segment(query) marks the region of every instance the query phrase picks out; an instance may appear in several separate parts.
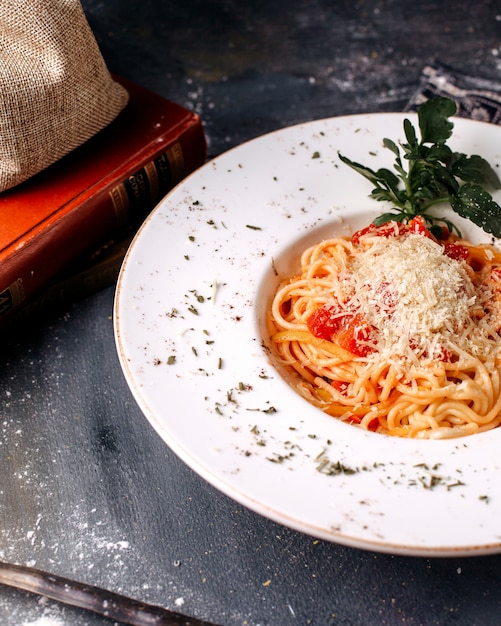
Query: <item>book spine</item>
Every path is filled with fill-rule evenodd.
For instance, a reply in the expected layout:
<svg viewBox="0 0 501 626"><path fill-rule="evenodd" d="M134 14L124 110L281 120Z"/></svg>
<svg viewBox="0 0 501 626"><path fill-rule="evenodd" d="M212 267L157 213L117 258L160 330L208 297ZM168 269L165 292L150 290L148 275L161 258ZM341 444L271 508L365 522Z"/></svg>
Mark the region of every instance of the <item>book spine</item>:
<svg viewBox="0 0 501 626"><path fill-rule="evenodd" d="M65 307L78 302L94 293L103 289L115 283L118 277L123 260L133 237L129 236L124 239L106 246L101 250L71 267L69 271L57 278L50 286L17 310L16 314L10 317L0 325L0 337L12 337L13 333L18 334L25 334L27 326L36 327L46 322L54 315L62 312Z"/></svg>
<svg viewBox="0 0 501 626"><path fill-rule="evenodd" d="M132 174L110 190L109 194L115 213L118 228L135 223L148 213L167 192L183 179L187 171L182 145L178 140L173 145Z"/></svg>
<svg viewBox="0 0 501 626"><path fill-rule="evenodd" d="M194 117L171 141L159 146L152 152L136 160L134 166L129 166L129 171L120 171L120 177L108 182L97 192L80 202L59 221L48 236L36 241L23 254L25 259L21 268L14 255L2 262L2 274L7 283L0 293L0 324L8 321L16 312L45 288L72 263L111 238L119 239L128 232L135 230L163 196L187 175L204 163L206 156L206 140L200 120Z"/></svg>
<svg viewBox="0 0 501 626"><path fill-rule="evenodd" d="M25 299L25 296L22 278L18 278L0 293L0 319L21 305Z"/></svg>

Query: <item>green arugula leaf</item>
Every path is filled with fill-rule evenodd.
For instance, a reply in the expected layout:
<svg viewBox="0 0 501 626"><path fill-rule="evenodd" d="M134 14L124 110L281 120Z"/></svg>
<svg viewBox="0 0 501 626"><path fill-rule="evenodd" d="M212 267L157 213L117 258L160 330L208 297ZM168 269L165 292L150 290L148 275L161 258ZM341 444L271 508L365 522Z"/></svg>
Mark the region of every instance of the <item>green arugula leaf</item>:
<svg viewBox="0 0 501 626"><path fill-rule="evenodd" d="M446 167L438 163L436 163L433 169L434 182L436 183L438 192L436 196L443 197L450 194L458 193L459 185L454 176Z"/></svg>
<svg viewBox="0 0 501 626"><path fill-rule="evenodd" d="M342 155L338 152L338 155L341 161L349 166L363 176L369 180L374 183L379 179L375 171L368 167L351 160L346 157Z"/></svg>
<svg viewBox="0 0 501 626"><path fill-rule="evenodd" d="M383 145L387 148L391 150L396 156L399 161L400 159L400 151L396 143L390 139L384 137L383 141Z"/></svg>
<svg viewBox="0 0 501 626"><path fill-rule="evenodd" d="M434 144L427 148L426 155L426 159L431 162L437 162L446 163L450 162L453 158L453 154L451 150L447 145L443 144Z"/></svg>
<svg viewBox="0 0 501 626"><path fill-rule="evenodd" d="M485 159L477 155L473 155L469 157L464 154L455 153L453 162L451 164L451 170L453 175L465 182L477 183L485 187L496 189L501 189L501 182L497 174Z"/></svg>
<svg viewBox="0 0 501 626"><path fill-rule="evenodd" d="M381 225L389 221L394 221L401 222L405 221L405 214L401 213L388 212L382 214L376 218L373 222L376 226Z"/></svg>
<svg viewBox="0 0 501 626"><path fill-rule="evenodd" d="M417 137L415 129L411 122L407 119L405 119L403 124L404 130L405 135L407 140L406 148L411 151L418 147L419 143Z"/></svg>
<svg viewBox="0 0 501 626"><path fill-rule="evenodd" d="M454 211L461 216L470 220L486 232L499 238L501 231L501 207L493 200L491 195L483 189L480 185L472 183L466 183L460 187L457 195L450 198L450 202Z"/></svg>
<svg viewBox="0 0 501 626"><path fill-rule="evenodd" d="M404 119L403 125L406 142L399 145L389 138L383 138L383 146L394 154L393 171L386 168L375 170L353 161L339 153L340 160L369 180L374 185L370 195L373 199L391 203L394 209L379 216L373 223L380 224L390 220L406 222L419 215L423 217L430 229L439 232L443 224L452 232L460 233L456 226L448 219L430 214L429 209L435 205L448 202L456 214L468 219L496 237L501 237L501 208L486 189L501 189L501 182L496 172L485 159L477 155L468 156L452 150L446 143L452 134L454 123L449 119L458 111L455 102L447 98L439 97L425 102L418 111L419 138L415 128L409 119Z"/></svg>
<svg viewBox="0 0 501 626"><path fill-rule="evenodd" d="M444 97L438 97L429 100L420 106L418 113L418 118L421 135L421 144L432 143L444 143L451 137L453 129L453 124L448 118L454 115L457 110L457 106L454 101Z"/></svg>
<svg viewBox="0 0 501 626"><path fill-rule="evenodd" d="M386 185L390 189L394 192L397 193L399 186L400 181L399 177L395 175L392 171L386 168L379 168L376 173L378 182Z"/></svg>

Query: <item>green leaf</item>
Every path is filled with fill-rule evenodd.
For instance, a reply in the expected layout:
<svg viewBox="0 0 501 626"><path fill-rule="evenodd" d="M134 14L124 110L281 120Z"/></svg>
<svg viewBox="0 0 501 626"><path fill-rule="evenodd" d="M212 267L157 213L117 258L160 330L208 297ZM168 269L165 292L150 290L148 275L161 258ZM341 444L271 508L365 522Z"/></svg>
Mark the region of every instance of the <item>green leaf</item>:
<svg viewBox="0 0 501 626"><path fill-rule="evenodd" d="M428 161L439 161L445 164L446 163L450 162L452 155L452 151L447 145L443 144L434 144L427 150L426 157Z"/></svg>
<svg viewBox="0 0 501 626"><path fill-rule="evenodd" d="M441 197L447 195L452 195L456 194L459 188L459 185L452 173L445 167L437 163L436 163L432 169L432 173L434 181L434 187L437 197Z"/></svg>
<svg viewBox="0 0 501 626"><path fill-rule="evenodd" d="M370 192L370 197L378 201L386 201L392 203L396 203L394 195L388 190L380 187L376 187Z"/></svg>
<svg viewBox="0 0 501 626"><path fill-rule="evenodd" d="M442 171L442 166L438 163L431 163L421 160L415 163L409 176L409 189L411 197L420 198L424 198L431 200L456 193L458 186L450 186L453 182L447 176L447 172Z"/></svg>
<svg viewBox="0 0 501 626"><path fill-rule="evenodd" d="M439 240L442 238L443 233L441 225L433 224L429 227L430 232Z"/></svg>
<svg viewBox="0 0 501 626"><path fill-rule="evenodd" d="M372 221L377 226L383 224L389 221L393 221L402 222L407 220L408 216L401 212L396 213L394 212L387 212L380 215Z"/></svg>
<svg viewBox="0 0 501 626"><path fill-rule="evenodd" d="M461 231L449 220L445 218L441 217L443 218L435 218L436 221L444 223L447 227L449 231L449 232L453 233L455 232L458 236L459 238L463 238Z"/></svg>
<svg viewBox="0 0 501 626"><path fill-rule="evenodd" d="M476 154L469 157L464 154L455 153L451 168L452 173L463 181L475 183L494 189L501 189L501 182L497 174L486 160Z"/></svg>
<svg viewBox="0 0 501 626"><path fill-rule="evenodd" d="M338 152L338 155L341 161L375 184L380 179L375 171L368 167L351 160Z"/></svg>
<svg viewBox="0 0 501 626"><path fill-rule="evenodd" d="M400 156L400 152L398 147L396 143L390 139L384 137L383 142L384 147L385 147L389 149L399 158Z"/></svg>
<svg viewBox="0 0 501 626"><path fill-rule="evenodd" d="M414 127L409 119L404 119L403 125L406 138L408 143L407 148L412 151L418 146L418 142L416 132Z"/></svg>
<svg viewBox="0 0 501 626"><path fill-rule="evenodd" d="M449 201L454 211L497 237L501 237L501 208L484 188L501 189L501 182L497 174L486 160L477 155L469 156L454 152L445 144L452 134L453 122L449 119L458 111L455 102L447 98L439 97L425 102L418 110L419 129L422 137L419 141L415 128L408 118L403 121L406 143L399 144L388 138L383 138L383 145L395 155L393 170L382 168L375 170L351 160L338 153L341 160L374 184L370 196L375 200L388 202L393 205L393 212L385 212L373 222L379 224L392 220L407 221L418 215L426 219L429 226L438 229L440 224L445 224L451 232L460 233L456 226L446 218L431 215L427 212L433 206Z"/></svg>
<svg viewBox="0 0 501 626"><path fill-rule="evenodd" d="M461 216L470 220L485 231L497 237L501 237L501 207L493 200L492 196L479 185L472 183L465 183L456 195L450 197L450 203L454 211Z"/></svg>
<svg viewBox="0 0 501 626"><path fill-rule="evenodd" d="M395 175L392 171L386 168L379 168L376 173L379 181L386 184L389 188L396 192L397 192L400 182L399 177Z"/></svg>
<svg viewBox="0 0 501 626"><path fill-rule="evenodd" d="M429 100L421 105L418 111L418 117L421 136L421 143L444 143L452 136L453 124L448 118L452 116L456 113L457 109L455 102L447 98L442 97L438 97Z"/></svg>

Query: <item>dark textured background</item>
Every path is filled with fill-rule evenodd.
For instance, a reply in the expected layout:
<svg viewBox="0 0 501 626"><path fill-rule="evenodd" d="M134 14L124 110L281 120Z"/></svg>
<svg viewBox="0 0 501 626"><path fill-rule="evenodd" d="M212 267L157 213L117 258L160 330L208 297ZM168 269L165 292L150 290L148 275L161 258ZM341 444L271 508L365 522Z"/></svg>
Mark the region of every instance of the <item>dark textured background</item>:
<svg viewBox="0 0 501 626"><path fill-rule="evenodd" d="M494 625L501 621L501 556L452 559L410 558L365 552L316 540L263 519L220 494L180 462L151 429L127 390L115 352L111 314L114 291L112 287L73 305L3 341L0 381L0 558L15 563L24 563L105 587L228 626L345 625L389 624ZM84 0L83 5L109 68L199 112L204 121L212 156L262 133L302 121L348 113L401 110L417 88L422 66L436 59L472 76L501 81L501 7L495 1L459 2L402 0L384 1L223 1ZM105 620L0 586L0 624L93 626L110 623Z"/></svg>
<svg viewBox="0 0 501 626"><path fill-rule="evenodd" d="M157 0L114 0L105 3L85 0L83 4L109 67L201 113L211 142L211 153L216 154L251 137L296 122L349 113L401 110L417 86L421 68L435 58L464 72L499 79L501 12L495 1L451 2L395 0L385 1L316 1L286 0L253 2L188 0L164 2Z"/></svg>

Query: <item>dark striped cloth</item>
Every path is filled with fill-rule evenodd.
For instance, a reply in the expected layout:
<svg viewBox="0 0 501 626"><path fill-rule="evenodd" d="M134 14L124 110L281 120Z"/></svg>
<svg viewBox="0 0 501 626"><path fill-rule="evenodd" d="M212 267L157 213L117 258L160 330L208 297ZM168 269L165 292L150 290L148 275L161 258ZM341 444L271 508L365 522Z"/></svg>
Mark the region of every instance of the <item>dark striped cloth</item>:
<svg viewBox="0 0 501 626"><path fill-rule="evenodd" d="M434 97L441 96L447 97L455 101L458 107L457 116L463 117L501 125L501 84L490 80L465 75L443 64L437 62L424 67L418 88L406 107L405 111L416 111L422 103Z"/></svg>

